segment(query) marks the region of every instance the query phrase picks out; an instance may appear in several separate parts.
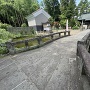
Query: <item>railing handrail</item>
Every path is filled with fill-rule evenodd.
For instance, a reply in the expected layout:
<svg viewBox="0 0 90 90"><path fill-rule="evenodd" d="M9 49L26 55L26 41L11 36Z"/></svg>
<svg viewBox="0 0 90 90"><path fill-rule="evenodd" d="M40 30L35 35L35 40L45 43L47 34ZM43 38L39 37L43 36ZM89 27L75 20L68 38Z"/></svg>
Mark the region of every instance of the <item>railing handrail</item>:
<svg viewBox="0 0 90 90"><path fill-rule="evenodd" d="M81 39L83 40L77 42L77 60L79 56L80 60L82 60L82 65L83 63L82 68L82 74L84 72L87 76L90 82L90 52L89 54L90 50L89 51L90 47L90 38L89 40L90 36L90 33L88 33L88 34L84 36L85 37Z"/></svg>
<svg viewBox="0 0 90 90"><path fill-rule="evenodd" d="M13 47L17 44L24 43L26 47L26 50L31 48L29 48L30 46L28 46L28 42L30 41L37 40L38 44L37 47L41 47L39 46L44 45L55 40L60 38L63 37L70 36L70 31L64 31L62 32L52 33L48 35L40 36L37 37L24 40L17 41L13 42L14 41L6 42L6 45L8 49L10 54L15 54L16 52L15 48ZM45 42L42 42L42 39L47 37L51 37L49 41ZM58 35L56 34L60 35L56 38L54 38L54 35ZM61 37L61 33L64 33L64 35L62 36ZM27 48L27 47L28 47L28 48Z"/></svg>

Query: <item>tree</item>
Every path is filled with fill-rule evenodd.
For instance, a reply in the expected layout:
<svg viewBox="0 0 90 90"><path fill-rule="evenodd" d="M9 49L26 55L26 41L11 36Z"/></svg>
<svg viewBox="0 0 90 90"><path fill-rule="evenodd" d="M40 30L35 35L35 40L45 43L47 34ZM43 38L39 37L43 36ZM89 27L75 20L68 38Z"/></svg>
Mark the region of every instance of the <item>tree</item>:
<svg viewBox="0 0 90 90"><path fill-rule="evenodd" d="M90 2L87 1L89 0L81 0L79 4L78 3L78 7L77 7L79 11L79 15L81 15L81 14L90 12Z"/></svg>
<svg viewBox="0 0 90 90"><path fill-rule="evenodd" d="M74 25L73 21L74 23L74 17L75 17L77 13L76 12L76 7L75 0L61 0L61 6L60 4L61 8L60 6L61 12L60 19L62 20L60 22L63 27L65 27L66 18L67 19L69 20L69 26L73 27Z"/></svg>
<svg viewBox="0 0 90 90"><path fill-rule="evenodd" d="M35 11L39 8L39 4L38 4L37 0L0 0L0 12L1 10L0 15L0 19L2 23L6 23L11 25L14 26L20 26L24 23L26 23L26 21L25 17Z"/></svg>
<svg viewBox="0 0 90 90"><path fill-rule="evenodd" d="M64 16L65 15L66 18L70 19L75 16L75 9L76 7L75 0L61 0L61 12Z"/></svg>
<svg viewBox="0 0 90 90"><path fill-rule="evenodd" d="M52 16L55 21L58 21L60 13L60 5L58 1L59 0L44 0L44 2L45 10Z"/></svg>
<svg viewBox="0 0 90 90"><path fill-rule="evenodd" d="M0 5L0 12L1 10L0 16L0 20L2 23L6 23L11 25L14 26L19 26L23 23L24 23L25 18L24 20L22 20L23 16L19 11L15 9L11 3L3 3L1 4Z"/></svg>

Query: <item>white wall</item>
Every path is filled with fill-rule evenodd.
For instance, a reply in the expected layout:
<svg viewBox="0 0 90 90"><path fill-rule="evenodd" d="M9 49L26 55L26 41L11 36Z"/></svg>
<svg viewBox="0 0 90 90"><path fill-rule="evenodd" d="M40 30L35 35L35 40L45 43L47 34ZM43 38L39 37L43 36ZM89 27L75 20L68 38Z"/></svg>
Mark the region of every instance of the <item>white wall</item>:
<svg viewBox="0 0 90 90"><path fill-rule="evenodd" d="M29 20L28 21L28 25L31 26L36 26L36 23L34 18L33 18Z"/></svg>
<svg viewBox="0 0 90 90"><path fill-rule="evenodd" d="M83 28L86 29L87 29L87 25L83 25Z"/></svg>
<svg viewBox="0 0 90 90"><path fill-rule="evenodd" d="M48 21L48 19L45 15L41 13L42 14L39 14L36 18L35 16L36 24L37 25L42 25L42 23L44 23Z"/></svg>

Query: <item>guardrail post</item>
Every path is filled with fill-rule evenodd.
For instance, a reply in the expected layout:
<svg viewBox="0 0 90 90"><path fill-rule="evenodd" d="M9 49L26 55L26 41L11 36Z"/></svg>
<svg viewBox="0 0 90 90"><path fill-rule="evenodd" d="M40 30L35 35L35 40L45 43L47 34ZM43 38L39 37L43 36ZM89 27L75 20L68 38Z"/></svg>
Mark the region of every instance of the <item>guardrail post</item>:
<svg viewBox="0 0 90 90"><path fill-rule="evenodd" d="M42 43L42 39L41 36L38 36L37 40L39 45L43 44Z"/></svg>
<svg viewBox="0 0 90 90"><path fill-rule="evenodd" d="M59 33L59 39L61 37L61 33Z"/></svg>
<svg viewBox="0 0 90 90"><path fill-rule="evenodd" d="M6 42L6 46L10 54L15 54L15 51L14 44L10 42Z"/></svg>
<svg viewBox="0 0 90 90"><path fill-rule="evenodd" d="M66 32L64 32L64 36L66 36Z"/></svg>
<svg viewBox="0 0 90 90"><path fill-rule="evenodd" d="M25 39L25 44L26 48L29 46L28 43L27 39L26 41Z"/></svg>
<svg viewBox="0 0 90 90"><path fill-rule="evenodd" d="M53 39L53 35L51 35L51 39Z"/></svg>
<svg viewBox="0 0 90 90"><path fill-rule="evenodd" d="M70 36L70 31L68 31L68 36Z"/></svg>

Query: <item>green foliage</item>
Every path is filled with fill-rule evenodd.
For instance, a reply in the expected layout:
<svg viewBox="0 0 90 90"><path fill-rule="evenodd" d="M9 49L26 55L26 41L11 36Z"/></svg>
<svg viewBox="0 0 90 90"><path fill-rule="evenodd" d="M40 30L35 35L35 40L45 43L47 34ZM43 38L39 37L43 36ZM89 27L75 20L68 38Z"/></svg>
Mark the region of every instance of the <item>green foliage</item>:
<svg viewBox="0 0 90 90"><path fill-rule="evenodd" d="M0 29L0 39L8 41L6 40L8 40L13 37L13 34L10 33L4 29Z"/></svg>
<svg viewBox="0 0 90 90"><path fill-rule="evenodd" d="M48 18L50 19L48 20L52 28L54 21L55 20L51 17L52 18Z"/></svg>
<svg viewBox="0 0 90 90"><path fill-rule="evenodd" d="M0 29L0 49L0 54L4 54L8 53L8 51L6 47L5 48L5 44L4 47L2 44L1 46L2 42L4 45L5 43L6 42L12 39L13 38L17 37L18 36L20 35L18 34L16 35L12 34L4 29Z"/></svg>
<svg viewBox="0 0 90 90"><path fill-rule="evenodd" d="M0 19L2 23L6 23L12 25L10 26L19 27L24 23L27 23L25 17L38 9L39 9L39 5L37 1L38 0L0 0L0 12L1 10L0 15Z"/></svg>
<svg viewBox="0 0 90 90"><path fill-rule="evenodd" d="M15 10L17 9L13 7L13 5L6 3L2 3L0 6L0 11L1 11L0 15L0 19L2 23L6 23L11 25L14 26L21 26L21 24L25 22L25 19L21 13L21 12L18 11L20 10Z"/></svg>
<svg viewBox="0 0 90 90"><path fill-rule="evenodd" d="M1 47L0 45L0 54L4 54L8 53L8 51L6 47Z"/></svg>
<svg viewBox="0 0 90 90"><path fill-rule="evenodd" d="M8 27L11 27L11 25L4 23L5 24L1 23L0 24L0 28L2 29L6 29L6 31Z"/></svg>
<svg viewBox="0 0 90 90"><path fill-rule="evenodd" d="M62 28L66 28L66 19L65 15L61 14L60 17L61 21L60 19L60 24Z"/></svg>
<svg viewBox="0 0 90 90"><path fill-rule="evenodd" d="M35 30L33 28L29 31L31 31L31 34L35 34Z"/></svg>
<svg viewBox="0 0 90 90"><path fill-rule="evenodd" d="M59 17L60 13L60 5L58 0L43 0L44 2L45 9L52 17L55 21L57 21Z"/></svg>
<svg viewBox="0 0 90 90"><path fill-rule="evenodd" d="M63 18L60 22L61 27L65 29L66 27L66 20L64 19Z"/></svg>
<svg viewBox="0 0 90 90"><path fill-rule="evenodd" d="M75 9L76 7L75 0L61 0L61 14L66 15L64 16L68 19L70 19L75 16Z"/></svg>
<svg viewBox="0 0 90 90"><path fill-rule="evenodd" d="M72 27L76 25L76 23L74 19L71 19L69 22L69 26L71 26Z"/></svg>
<svg viewBox="0 0 90 90"><path fill-rule="evenodd" d="M80 28L77 26L73 26L72 29L74 30L78 30Z"/></svg>
<svg viewBox="0 0 90 90"><path fill-rule="evenodd" d="M0 29L0 43L4 43L9 40L18 36L20 36L20 34L15 35L13 34L12 34L4 29Z"/></svg>
<svg viewBox="0 0 90 90"><path fill-rule="evenodd" d="M90 2L87 0L81 0L80 3L79 3L77 8L80 10L79 15L83 14L84 13L90 13Z"/></svg>
<svg viewBox="0 0 90 90"><path fill-rule="evenodd" d="M69 26L72 27L76 25L76 21L75 21L74 17L77 16L76 6L75 1L76 0L61 0L61 8L60 6L61 10L60 21L61 19L60 24L63 29L64 28L66 27L66 20L67 18L69 22Z"/></svg>
<svg viewBox="0 0 90 90"><path fill-rule="evenodd" d="M23 27L27 27L26 23L24 23L20 26Z"/></svg>
<svg viewBox="0 0 90 90"><path fill-rule="evenodd" d="M71 28L76 27L74 26L80 27L80 22L76 19L71 19L69 22L69 26L71 26Z"/></svg>

